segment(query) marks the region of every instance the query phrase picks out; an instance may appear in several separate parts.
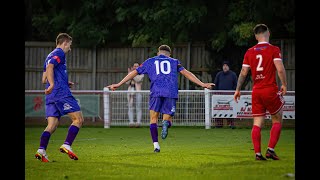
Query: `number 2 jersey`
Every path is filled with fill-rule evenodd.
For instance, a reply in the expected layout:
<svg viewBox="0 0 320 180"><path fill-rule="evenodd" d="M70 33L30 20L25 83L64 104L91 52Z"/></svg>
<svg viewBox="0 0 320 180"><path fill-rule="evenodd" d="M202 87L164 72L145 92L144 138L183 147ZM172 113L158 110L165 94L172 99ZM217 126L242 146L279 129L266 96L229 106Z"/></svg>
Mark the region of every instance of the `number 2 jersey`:
<svg viewBox="0 0 320 180"><path fill-rule="evenodd" d="M148 59L143 62L136 70L137 70L138 74L148 74L149 78L151 82L150 87L150 97L159 97L178 98L178 72L179 72L184 69L184 68L179 60L169 57L163 55L159 55Z"/></svg>
<svg viewBox="0 0 320 180"><path fill-rule="evenodd" d="M72 95L68 85L68 75L67 71L66 60L64 51L60 48L56 48L48 55L45 61L43 71L45 72L48 64L53 64L54 66L53 70L54 76L54 87L51 93L47 95L46 96L46 103L51 103L56 101L62 98L67 97ZM49 83L47 79L46 88L48 88L50 84Z"/></svg>
<svg viewBox="0 0 320 180"><path fill-rule="evenodd" d="M253 82L253 89L259 89L267 87L271 87L273 86L277 87L276 78L276 68L273 62L278 60L282 61L281 57L281 53L279 48L267 42L259 42L259 43L252 47L247 50L244 57L243 64L242 66L246 67L250 67L251 71L251 74Z"/></svg>

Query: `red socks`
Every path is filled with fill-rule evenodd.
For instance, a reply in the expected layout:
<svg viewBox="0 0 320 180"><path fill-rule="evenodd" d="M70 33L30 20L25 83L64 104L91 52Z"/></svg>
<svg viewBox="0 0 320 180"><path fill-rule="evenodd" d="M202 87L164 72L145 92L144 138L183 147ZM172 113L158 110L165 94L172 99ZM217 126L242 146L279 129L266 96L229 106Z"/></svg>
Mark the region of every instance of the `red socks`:
<svg viewBox="0 0 320 180"><path fill-rule="evenodd" d="M252 127L251 136L254 148L255 153L261 153L261 128L255 125Z"/></svg>
<svg viewBox="0 0 320 180"><path fill-rule="evenodd" d="M273 123L272 127L270 131L270 137L268 147L272 148L276 148L275 147L279 139L281 131L281 127L282 127L281 123L277 122L278 123Z"/></svg>
<svg viewBox="0 0 320 180"><path fill-rule="evenodd" d="M268 147L274 149L279 139L281 131L281 127L282 127L281 123L277 122L278 123L273 123L270 132L270 137ZM255 125L252 127L251 136L254 148L255 153L261 153L261 128Z"/></svg>

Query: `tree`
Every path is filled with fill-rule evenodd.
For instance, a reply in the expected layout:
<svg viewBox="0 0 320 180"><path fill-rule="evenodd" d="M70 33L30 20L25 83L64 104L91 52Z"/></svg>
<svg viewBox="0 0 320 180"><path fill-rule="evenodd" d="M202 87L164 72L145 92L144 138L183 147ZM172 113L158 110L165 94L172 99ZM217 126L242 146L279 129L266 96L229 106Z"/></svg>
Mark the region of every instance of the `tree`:
<svg viewBox="0 0 320 180"><path fill-rule="evenodd" d="M255 42L252 36L252 28L257 23L264 23L271 27L273 38L287 38L294 37L295 33L295 5L293 0L266 1L258 0L217 0L213 1L197 0L182 1L178 0L156 0L152 1L146 0L71 0L67 1L57 0L33 0L29 1L25 1L26 6L26 18L25 25L27 32L31 32L29 27L33 27L31 38L29 33L26 40L36 40L51 41L58 33L63 31L68 32L75 37L75 44L86 46L103 46L107 44L116 42L134 46L147 44L160 43L172 44L178 42L184 42L197 41L206 42L212 50L219 51L226 47L229 42L241 47L245 47ZM30 18L32 22L32 26L30 26Z"/></svg>

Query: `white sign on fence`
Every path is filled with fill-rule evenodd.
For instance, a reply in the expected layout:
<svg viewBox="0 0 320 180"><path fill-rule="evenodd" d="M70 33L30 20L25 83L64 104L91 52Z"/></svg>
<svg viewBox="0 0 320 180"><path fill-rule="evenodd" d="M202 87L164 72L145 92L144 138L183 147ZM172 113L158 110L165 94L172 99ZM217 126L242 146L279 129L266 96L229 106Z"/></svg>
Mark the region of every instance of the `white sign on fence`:
<svg viewBox="0 0 320 180"><path fill-rule="evenodd" d="M216 94L212 95L212 110L211 117L214 118L252 118L252 107L251 94L243 95L240 96L240 99L237 104L232 97L234 96L229 93L224 94L221 92L218 93L220 94ZM283 109L283 119L295 119L295 97L294 93L287 93L289 94L284 96L285 103ZM270 115L268 111L265 118L270 119Z"/></svg>

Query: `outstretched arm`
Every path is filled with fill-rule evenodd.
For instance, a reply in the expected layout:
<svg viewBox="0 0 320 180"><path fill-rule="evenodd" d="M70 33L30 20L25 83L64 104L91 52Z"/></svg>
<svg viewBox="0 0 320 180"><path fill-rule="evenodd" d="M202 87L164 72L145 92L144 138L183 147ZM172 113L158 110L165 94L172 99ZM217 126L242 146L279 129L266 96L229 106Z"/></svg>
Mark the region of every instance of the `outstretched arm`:
<svg viewBox="0 0 320 180"><path fill-rule="evenodd" d="M238 101L240 98L240 91L242 86L249 71L249 67L242 66L241 72L240 72L238 80L236 89L234 94L234 98L235 102L239 102Z"/></svg>
<svg viewBox="0 0 320 180"><path fill-rule="evenodd" d="M128 75L131 71L132 73L132 71L131 67L128 67ZM130 80L124 83L128 84L126 85L130 85L131 81Z"/></svg>
<svg viewBox="0 0 320 180"><path fill-rule="evenodd" d="M211 89L211 85L212 86L216 85L213 83L204 83L197 78L194 74L189 71L185 69L181 70L183 71L180 71L181 74L191 81L195 83L204 88Z"/></svg>
<svg viewBox="0 0 320 180"><path fill-rule="evenodd" d="M135 70L131 72L122 79L119 83L115 84L113 84L106 87L110 89L113 91L117 88L119 87L126 82L133 78L137 75L138 75L138 72Z"/></svg>

